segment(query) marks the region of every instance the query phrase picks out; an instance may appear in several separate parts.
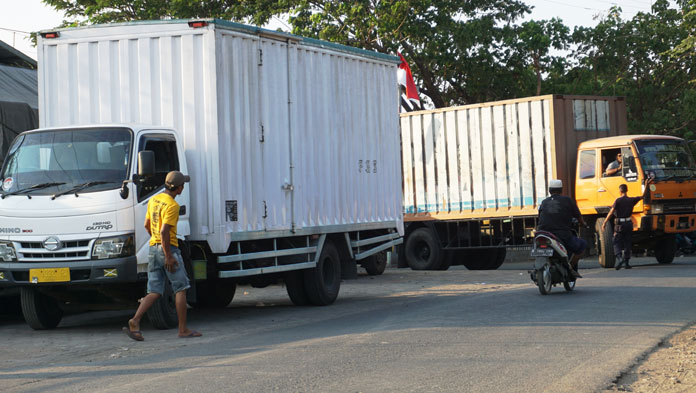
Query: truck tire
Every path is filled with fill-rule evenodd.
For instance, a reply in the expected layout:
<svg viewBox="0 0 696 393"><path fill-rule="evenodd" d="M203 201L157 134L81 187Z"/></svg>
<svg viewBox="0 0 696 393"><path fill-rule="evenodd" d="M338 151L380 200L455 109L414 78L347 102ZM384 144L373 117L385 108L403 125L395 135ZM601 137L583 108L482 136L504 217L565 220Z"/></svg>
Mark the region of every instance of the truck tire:
<svg viewBox="0 0 696 393"><path fill-rule="evenodd" d="M63 310L57 300L41 293L36 288L26 287L22 287L20 293L20 299L22 312L25 320L30 327L35 330L41 330L54 329L61 321L63 314Z"/></svg>
<svg viewBox="0 0 696 393"><path fill-rule="evenodd" d="M484 270L496 270L503 264L506 257L506 248L498 248L493 250L490 254L490 258L487 265Z"/></svg>
<svg viewBox="0 0 696 393"><path fill-rule="evenodd" d="M175 302L175 295L168 280L165 280L165 288L164 293L147 311L147 315L149 320L156 329L162 329L162 330L176 327L178 324Z"/></svg>
<svg viewBox="0 0 696 393"><path fill-rule="evenodd" d="M673 261L677 250L676 237L674 236L667 236L660 240L656 245L654 250L655 256L659 264L671 264Z"/></svg>
<svg viewBox="0 0 696 393"><path fill-rule="evenodd" d="M316 267L304 270L303 274L305 291L311 304L319 306L325 306L333 303L337 297L340 289L341 276L340 261L338 252L332 242L327 240L324 245L317 263Z"/></svg>
<svg viewBox="0 0 696 393"><path fill-rule="evenodd" d="M598 242L597 247L600 267L609 268L613 268L615 265L615 256L613 250L613 226L610 222L606 227L605 230L602 230L602 225L605 220L604 218L600 218L596 222L595 229L598 236Z"/></svg>
<svg viewBox="0 0 696 393"><path fill-rule="evenodd" d="M364 259L361 264L368 274L372 276L379 275L383 274L387 266L387 255L386 251L382 251Z"/></svg>
<svg viewBox="0 0 696 393"><path fill-rule="evenodd" d="M287 293L293 304L297 306L306 306L311 304L309 299L305 290L304 277L304 272L301 270L296 270L285 273L284 278Z"/></svg>
<svg viewBox="0 0 696 393"><path fill-rule="evenodd" d="M198 282L196 284L196 302L192 306L199 308L224 308L228 306L233 299L236 292L236 283L225 279L207 279L209 280Z"/></svg>
<svg viewBox="0 0 696 393"><path fill-rule="evenodd" d="M460 259L463 265L469 270L482 270L485 265L485 254L483 250L475 249L469 250L460 250L458 253Z"/></svg>
<svg viewBox="0 0 696 393"><path fill-rule="evenodd" d="M408 265L414 270L434 270L438 269L442 262L442 256L443 252L435 234L428 228L418 228L407 237L405 247L405 254Z"/></svg>

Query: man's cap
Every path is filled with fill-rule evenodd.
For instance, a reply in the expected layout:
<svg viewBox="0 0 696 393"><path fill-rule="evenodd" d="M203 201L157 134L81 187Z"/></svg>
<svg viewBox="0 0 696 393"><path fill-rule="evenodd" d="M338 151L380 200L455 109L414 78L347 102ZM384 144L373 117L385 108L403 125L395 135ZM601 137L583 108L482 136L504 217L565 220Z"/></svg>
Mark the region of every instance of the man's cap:
<svg viewBox="0 0 696 393"><path fill-rule="evenodd" d="M172 171L167 174L165 182L166 186L175 188L185 183L190 181L190 176L185 175L179 171Z"/></svg>
<svg viewBox="0 0 696 393"><path fill-rule="evenodd" d="M559 189L563 188L563 185L562 180L558 179L554 179L549 181L549 188L552 189Z"/></svg>

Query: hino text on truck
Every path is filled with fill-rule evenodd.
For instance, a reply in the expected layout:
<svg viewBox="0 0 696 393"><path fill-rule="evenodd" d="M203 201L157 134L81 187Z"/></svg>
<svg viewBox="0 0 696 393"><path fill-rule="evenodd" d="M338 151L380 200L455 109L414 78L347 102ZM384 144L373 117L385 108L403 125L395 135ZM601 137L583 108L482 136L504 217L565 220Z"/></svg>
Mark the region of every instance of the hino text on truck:
<svg viewBox="0 0 696 393"><path fill-rule="evenodd" d="M39 68L40 129L23 133L13 142L2 169L3 184L0 205L0 286L20 287L22 311L29 325L36 329L54 328L70 306L92 309L133 305L144 292L149 237L143 226L148 199L162 190L165 174L175 169L191 176L190 184L176 201L182 206L177 231L193 285L188 298L193 306L226 306L232 299L237 283L244 282L260 287L283 280L294 304L328 305L337 299L341 278L355 276L360 263L373 275L384 271L384 252L401 242L402 220L396 57L218 20L125 23L43 32L38 42ZM177 323L170 288L148 315L155 326L162 329Z"/></svg>
<svg viewBox="0 0 696 393"><path fill-rule="evenodd" d="M461 263L471 269L496 269L503 263L507 248L529 247L536 222L538 205L548 194L549 179L562 179L566 195L574 197L591 230L581 230L592 251L598 253L601 267L613 267L615 262L612 247L612 224L601 230L603 220L619 193L619 184L628 184L628 195L641 195L643 180L652 173L656 176L644 201L635 206L632 218L634 225L634 248L653 252L659 263L671 263L676 252L675 233L696 231L696 166L686 142L680 138L654 135L628 135L625 100L618 97L548 95L544 96L401 114L402 168L404 187L405 240L399 263L417 269L447 269L452 263ZM622 170L614 176L607 176L606 169L619 153L623 156Z"/></svg>

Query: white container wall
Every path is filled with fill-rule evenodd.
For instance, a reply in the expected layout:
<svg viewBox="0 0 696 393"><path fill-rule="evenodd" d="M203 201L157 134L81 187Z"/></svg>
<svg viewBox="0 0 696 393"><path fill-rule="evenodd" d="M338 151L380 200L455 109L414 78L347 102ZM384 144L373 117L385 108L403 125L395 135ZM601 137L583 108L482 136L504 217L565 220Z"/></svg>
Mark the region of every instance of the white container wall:
<svg viewBox="0 0 696 393"><path fill-rule="evenodd" d="M62 30L57 39L39 39L39 74L40 122L42 127L90 124L139 124L174 127L183 142L191 179L191 238L205 240L222 248L232 240L277 236L281 233L317 233L374 228L402 228L401 185L396 58L217 20L202 28L191 28L185 21L121 24Z"/></svg>
<svg viewBox="0 0 696 393"><path fill-rule="evenodd" d="M401 114L402 151L402 170L404 178L404 210L406 220L449 219L476 219L497 217L537 215L537 205L546 197L549 180L556 178L564 180L564 192L572 197L574 189L576 150L580 142L597 138L627 134L625 101L620 97L549 95Z"/></svg>

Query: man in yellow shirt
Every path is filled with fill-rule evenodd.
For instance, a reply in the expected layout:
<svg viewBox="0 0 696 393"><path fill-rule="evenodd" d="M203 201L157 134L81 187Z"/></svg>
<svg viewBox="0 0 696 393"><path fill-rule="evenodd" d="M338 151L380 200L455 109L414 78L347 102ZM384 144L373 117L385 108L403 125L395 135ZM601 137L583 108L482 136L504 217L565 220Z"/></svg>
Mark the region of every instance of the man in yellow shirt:
<svg viewBox="0 0 696 393"><path fill-rule="evenodd" d="M148 273L147 294L142 300L134 316L123 329L129 337L137 341L145 340L140 331L140 321L148 309L162 296L165 286L165 279L169 279L174 292L179 328L178 336L182 338L200 337L201 333L187 328L186 323L187 314L186 291L190 287L176 236L180 205L174 199L183 192L184 184L191 179L178 171L172 171L167 174L165 182L165 191L151 198L148 204L145 227L151 237L148 261Z"/></svg>

